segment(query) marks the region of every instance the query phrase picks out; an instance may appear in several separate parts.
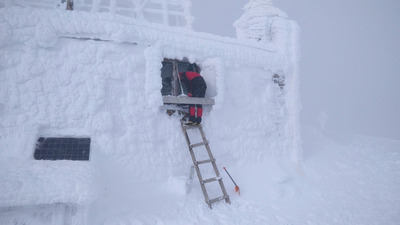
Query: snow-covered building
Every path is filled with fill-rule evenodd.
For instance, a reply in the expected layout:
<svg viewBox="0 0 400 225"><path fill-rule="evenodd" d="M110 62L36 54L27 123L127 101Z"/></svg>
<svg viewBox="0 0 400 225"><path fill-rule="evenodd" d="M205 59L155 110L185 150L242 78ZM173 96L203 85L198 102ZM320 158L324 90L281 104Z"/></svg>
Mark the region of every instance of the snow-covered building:
<svg viewBox="0 0 400 225"><path fill-rule="evenodd" d="M297 164L301 157L299 125L298 54L298 26L268 1L251 1L245 9L245 13L235 24L239 38L231 38L193 31L189 0L74 1L74 10L65 10L66 1L4 1L0 2L0 211L0 223L7 224L70 224L111 224L119 206L120 211L152 207L144 203L167 192L178 196L178 202L187 194L185 183L192 163L180 126L181 114L165 112L171 107L165 104L165 96L174 95L174 85L170 80L174 78L173 65L181 73L187 64L197 64L208 85L206 96L212 104L207 105L203 125L215 155L219 163L234 168L246 167L272 157L284 158ZM90 141L90 160L35 160L34 153L43 138L56 138L85 139ZM262 3L264 17L256 8L256 2ZM203 203L198 197L194 202Z"/></svg>

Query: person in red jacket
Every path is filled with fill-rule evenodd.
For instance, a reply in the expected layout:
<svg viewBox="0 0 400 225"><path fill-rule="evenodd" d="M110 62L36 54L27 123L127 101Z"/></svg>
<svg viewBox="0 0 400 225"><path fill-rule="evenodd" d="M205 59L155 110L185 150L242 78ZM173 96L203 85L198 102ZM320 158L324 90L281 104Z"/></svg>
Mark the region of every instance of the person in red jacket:
<svg viewBox="0 0 400 225"><path fill-rule="evenodd" d="M186 72L182 73L180 73L180 78L181 80L186 86L189 98L190 97L201 97L201 98L205 97L206 89L207 87L205 82L203 78L199 73L195 72L195 68L192 63L188 67ZM203 110L201 104L190 104L189 107L189 120L187 124L188 125L197 125L201 123L202 119Z"/></svg>

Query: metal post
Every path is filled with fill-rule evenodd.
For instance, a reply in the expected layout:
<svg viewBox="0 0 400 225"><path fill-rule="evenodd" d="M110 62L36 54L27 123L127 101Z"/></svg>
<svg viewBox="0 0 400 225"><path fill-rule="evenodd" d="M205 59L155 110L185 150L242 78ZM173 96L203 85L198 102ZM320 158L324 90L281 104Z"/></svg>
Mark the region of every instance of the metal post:
<svg viewBox="0 0 400 225"><path fill-rule="evenodd" d="M73 9L74 3L73 5L73 0L67 0L67 3L66 10L68 10L72 11Z"/></svg>

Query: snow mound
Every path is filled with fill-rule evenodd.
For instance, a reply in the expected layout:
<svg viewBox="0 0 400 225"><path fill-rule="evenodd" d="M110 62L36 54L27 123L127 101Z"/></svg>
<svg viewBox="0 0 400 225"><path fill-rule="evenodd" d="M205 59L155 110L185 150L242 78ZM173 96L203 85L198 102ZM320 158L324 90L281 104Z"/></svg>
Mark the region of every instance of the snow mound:
<svg viewBox="0 0 400 225"><path fill-rule="evenodd" d="M0 181L0 207L21 206L35 204L69 203L82 204L87 204L92 202L99 197L101 186L97 169L91 164L87 162L67 161L42 161L28 160L24 161L18 160L1 160Z"/></svg>

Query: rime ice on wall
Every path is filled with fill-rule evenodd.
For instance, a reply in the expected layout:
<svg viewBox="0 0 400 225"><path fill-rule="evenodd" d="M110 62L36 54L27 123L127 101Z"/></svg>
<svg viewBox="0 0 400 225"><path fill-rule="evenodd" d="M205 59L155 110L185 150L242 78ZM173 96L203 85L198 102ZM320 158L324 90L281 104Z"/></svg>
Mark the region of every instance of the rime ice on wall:
<svg viewBox="0 0 400 225"><path fill-rule="evenodd" d="M34 146L38 136L91 136L92 144L90 166L98 165L102 171L111 171L105 178L115 178L111 172L117 168L129 175L129 179L139 182L150 181L161 182L167 178L186 176L190 163L190 157L187 153L187 147L181 133L178 115L168 116L162 108L160 67L163 58L181 59L185 57L203 67L203 74L217 105L204 114L204 127L216 157L226 164L249 164L277 155L288 158L299 153L297 69L295 65L297 58L297 29L291 22L282 20L276 33L277 40L269 43L240 40L190 31L186 29L168 27L117 15L77 11L47 10L11 7L0 9L0 27L6 31L0 34L0 138L0 158L22 160L29 166L44 167L42 163L32 162ZM46 194L39 200L33 198L31 193L22 191L21 195L29 199L6 199L16 189L11 185L0 193L0 198L12 205L50 203L55 199L46 199ZM283 91L272 79L275 73L286 74L286 85ZM47 188L35 178L28 181L15 181L15 185L19 183ZM79 194L71 192L66 198L76 202ZM74 163L65 163L65 168L74 167ZM7 171L12 170L14 163L9 163ZM76 174L65 174L73 180ZM86 184L87 179L75 179ZM96 195L88 190L88 196Z"/></svg>
<svg viewBox="0 0 400 225"><path fill-rule="evenodd" d="M285 128L287 137L294 137L289 141L287 141L287 149L292 149L291 159L294 161L299 161L302 154L299 121L300 110L301 106L300 102L298 61L300 56L299 51L299 37L300 29L296 22L287 19L287 15L279 9L274 7L271 0L251 0L245 5L243 14L234 24L236 29L237 39L246 40L250 42L256 42L274 46L278 53L276 57L282 57L280 60L285 63L280 69L273 71L273 76L279 80L275 80L280 86L284 85L284 90L285 94L281 96L283 113L282 117L287 119L285 123Z"/></svg>

